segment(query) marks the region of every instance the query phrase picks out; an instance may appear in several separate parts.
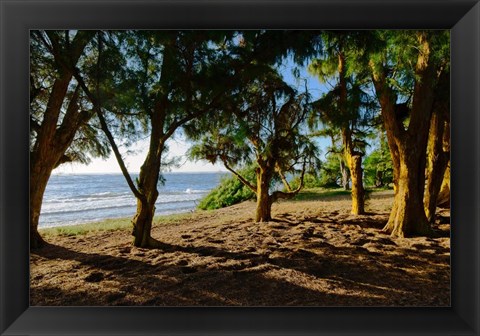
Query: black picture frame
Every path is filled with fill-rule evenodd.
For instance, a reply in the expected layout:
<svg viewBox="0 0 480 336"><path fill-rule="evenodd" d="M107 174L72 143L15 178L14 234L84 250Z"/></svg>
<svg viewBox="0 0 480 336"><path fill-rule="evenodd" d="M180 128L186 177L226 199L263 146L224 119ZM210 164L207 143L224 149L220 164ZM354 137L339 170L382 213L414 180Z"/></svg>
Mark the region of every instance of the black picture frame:
<svg viewBox="0 0 480 336"><path fill-rule="evenodd" d="M131 0L74 1L70 0L0 0L1 51L0 66L0 308L0 335L286 335L479 335L479 266L479 191L480 47L480 3L470 0L378 1L374 0L304 1L255 1L181 0L175 1ZM448 308L191 308L140 308L118 307L91 308L29 307L28 191L29 185L29 134L28 101L29 29L60 29L64 28L91 29L191 29L242 28L297 29L451 29L452 83L452 255L452 305Z"/></svg>

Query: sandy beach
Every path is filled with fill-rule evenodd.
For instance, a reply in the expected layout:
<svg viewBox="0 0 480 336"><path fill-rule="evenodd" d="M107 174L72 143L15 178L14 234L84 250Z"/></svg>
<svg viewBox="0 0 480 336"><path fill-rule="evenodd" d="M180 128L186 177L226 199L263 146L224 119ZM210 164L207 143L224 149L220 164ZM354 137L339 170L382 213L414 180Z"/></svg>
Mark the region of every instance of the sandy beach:
<svg viewBox="0 0 480 336"><path fill-rule="evenodd" d="M38 306L267 306L450 306L450 210L440 210L434 228L438 235L433 238L421 237L394 239L380 231L388 219L393 196L393 191L372 192L367 203L368 215L350 216L350 197L346 195L306 200L293 200L276 203L272 207L273 221L265 223L254 223L255 202L249 201L219 210L188 213L166 223L156 221L151 235L163 243L162 249L142 249L133 247L130 228L73 235L53 234L46 236L49 245L31 253L31 305Z"/></svg>

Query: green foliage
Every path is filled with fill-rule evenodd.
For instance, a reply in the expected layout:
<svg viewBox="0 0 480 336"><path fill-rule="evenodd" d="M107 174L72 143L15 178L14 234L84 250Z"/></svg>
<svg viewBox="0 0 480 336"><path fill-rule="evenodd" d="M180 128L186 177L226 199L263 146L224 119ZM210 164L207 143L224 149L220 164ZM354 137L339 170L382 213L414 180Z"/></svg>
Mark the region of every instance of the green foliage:
<svg viewBox="0 0 480 336"><path fill-rule="evenodd" d="M216 109L210 109L209 115L201 120L194 120L185 127L185 131L190 140L195 142L189 152L190 158L197 160L206 160L212 163L222 162L228 170L234 171L234 167L240 167L254 163L262 168L261 172L270 184L274 181L279 181L283 175L297 174L310 169L316 165L317 148L304 133L304 125L310 110L310 96L307 89L301 93L284 81L279 70L280 62L289 56L299 62L306 60L315 51L316 45L309 42L317 33L302 33L275 31L242 31L237 33L237 43L232 44L225 51L227 66L230 65L230 80L223 85L222 98L217 101ZM243 181L251 190L256 188L255 178L252 182ZM218 206L222 206L223 202L218 202Z"/></svg>
<svg viewBox="0 0 480 336"><path fill-rule="evenodd" d="M370 33L350 32L340 31L342 32L325 32L322 36L323 46L320 58L312 60L308 68L309 72L318 78L321 83L328 83L333 85L332 89L322 95L313 105L315 112L311 114L309 121L310 128L317 134L331 136L333 141L340 133L342 142L341 147L349 146L355 151L361 154L365 153L366 140L372 120L378 113L377 104L370 93L371 87L368 73L361 65L363 61L363 51L365 47L367 38ZM320 126L324 130L317 131Z"/></svg>
<svg viewBox="0 0 480 336"><path fill-rule="evenodd" d="M57 165L67 162L74 162L89 163L92 157L99 157L106 158L110 153L108 143L98 129L96 118L92 118L91 103L75 81L71 79L58 113L51 113L52 119L44 119L53 94L54 85L66 71L66 64L74 62L76 67L93 85L101 79L106 79L113 75L117 67L105 66L98 72L98 46L99 35L92 31L55 31L31 30L30 36L30 150L33 154L39 144L39 134L52 127L47 123L56 123L55 137L62 138L71 130L76 131L74 137L62 158ZM78 41L85 41L85 46L74 60L70 59L74 53L74 47ZM104 53L109 59L113 59L114 47L104 46ZM81 117L75 122L79 114L83 114L88 117Z"/></svg>
<svg viewBox="0 0 480 336"><path fill-rule="evenodd" d="M310 173L306 173L304 177L304 188L306 189L323 187L323 186L319 177L314 174ZM290 183L291 188L294 189L298 188L300 184L300 177L296 176Z"/></svg>
<svg viewBox="0 0 480 336"><path fill-rule="evenodd" d="M341 161L343 161L343 158L341 154L333 152L330 152L326 157L325 161L321 162L319 171L314 174L312 173L305 174L304 181L304 189L315 188L320 188L335 189L340 187L342 178L341 165ZM289 183L293 189L297 188L300 183L300 177L296 177ZM344 163L343 165L344 169L348 169Z"/></svg>
<svg viewBox="0 0 480 336"><path fill-rule="evenodd" d="M421 37L425 38L428 42L433 62L439 69L448 70L450 62L450 34L448 30L378 30L373 35L371 41L377 48L371 48L369 52L370 63L373 73L383 73L386 77L386 82L397 98L397 102L407 102L411 104L414 93L413 90L415 83L420 81L421 79L416 71L417 60L421 53L420 42ZM409 125L408 120L404 125L406 130Z"/></svg>
<svg viewBox="0 0 480 336"><path fill-rule="evenodd" d="M364 173L365 181L367 185L372 186L379 188L387 186L391 183L393 183L393 164L388 146L388 145L383 134L380 138L380 141L377 147L365 158L364 163Z"/></svg>
<svg viewBox="0 0 480 336"><path fill-rule="evenodd" d="M234 176L227 176L229 177L224 177L219 185L200 201L198 208L204 210L211 210L226 207L246 200L251 199L255 196L251 189L245 186L239 179ZM255 166L252 165L239 171L240 174L246 178L249 182L254 183L255 179Z"/></svg>

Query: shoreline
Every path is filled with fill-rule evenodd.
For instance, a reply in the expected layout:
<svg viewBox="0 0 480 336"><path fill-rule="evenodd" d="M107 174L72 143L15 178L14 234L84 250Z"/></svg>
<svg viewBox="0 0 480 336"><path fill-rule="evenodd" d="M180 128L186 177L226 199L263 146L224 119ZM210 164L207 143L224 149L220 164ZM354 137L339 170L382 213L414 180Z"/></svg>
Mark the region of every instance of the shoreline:
<svg viewBox="0 0 480 336"><path fill-rule="evenodd" d="M107 218L100 220L96 220L88 222L47 227L39 227L39 232L50 235L56 232L62 234L69 233L73 234L79 232L108 231L125 229L130 227L134 214L130 217ZM286 200L281 200L276 204L306 201L317 201L333 199L350 199L349 191L341 189L333 189L314 188L302 190L294 199ZM223 209L228 209L229 207L211 210L202 210L195 207L189 210L168 214L155 215L153 221L154 226L158 221L169 222L180 220L184 217L195 217L195 214L214 211L219 211ZM393 194L393 190L389 189L373 190L371 194L381 197L388 197Z"/></svg>
<svg viewBox="0 0 480 336"><path fill-rule="evenodd" d="M51 235L60 234L84 234L89 232L110 231L121 230L129 228L132 224L131 223L133 216L129 217L109 218L101 220L68 225L64 225L40 228L38 229L41 234ZM202 210L195 209L193 210L165 215L158 215L154 217L154 226L158 220L159 221L170 222L180 220L184 217L189 217Z"/></svg>
<svg viewBox="0 0 480 336"><path fill-rule="evenodd" d="M76 231L75 229L89 228L92 229L97 226L101 229L102 227L107 229L118 226L120 227L117 229L127 228L127 224L131 224L134 214L130 217L115 217L79 223L45 227L40 227L37 229L41 232L49 233L52 231L58 230L63 232L67 229L72 229L72 231ZM283 203L296 202L304 200L311 200L313 201L323 199L328 199L332 197L351 197L342 189L333 189L314 188L310 189L304 189L298 194L296 198L288 200L281 200L277 203ZM207 211L217 211L223 209L203 210L196 208L169 214L165 214L155 215L153 220L155 225L155 221L163 220L170 221L178 216L192 214ZM390 194L394 190L386 189L373 190L373 193L378 195L387 193Z"/></svg>
<svg viewBox="0 0 480 336"><path fill-rule="evenodd" d="M40 215L39 227L46 228L65 226L97 222L113 218L118 219L136 215L137 201L121 174L74 174L72 175L58 175L51 179L46 189ZM157 215L167 215L194 210L200 199L202 198L218 185L224 175L217 173L165 173L165 183L159 187L159 195L156 205Z"/></svg>

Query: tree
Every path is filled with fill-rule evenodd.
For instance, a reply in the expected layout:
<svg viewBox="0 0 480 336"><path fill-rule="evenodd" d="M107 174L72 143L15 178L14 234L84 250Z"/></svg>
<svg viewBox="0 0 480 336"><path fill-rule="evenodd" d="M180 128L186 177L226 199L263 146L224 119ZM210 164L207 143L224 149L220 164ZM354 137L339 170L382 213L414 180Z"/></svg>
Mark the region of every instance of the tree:
<svg viewBox="0 0 480 336"><path fill-rule="evenodd" d="M249 53L250 58L241 57L231 58L228 54L232 49L241 53L244 47L238 47L243 41L236 41L235 46L231 43L235 37L234 32L208 31L168 31L158 32L144 31L136 32L128 31L124 33L117 32L125 42L121 48L125 53L130 71L127 79L121 87L125 93L116 93L121 99L114 100L125 104L126 113L140 120L141 124L150 129L150 143L148 152L135 185L129 174L104 114L117 109L113 104L106 106L103 100L79 78L83 88L93 103L102 128L109 141L129 186L137 199L137 212L133 221L134 246L155 247L159 243L150 236L156 200L158 196L157 184L160 178L160 171L164 165L164 155L167 149L166 142L179 129L187 123L197 118L207 111L215 108L223 98L225 90L236 82L231 78L238 75L244 65L249 65L253 58L275 60L279 54L270 52L272 48L262 50L270 51L262 54ZM282 34L274 34L247 32L246 35L255 35L255 44L248 46L249 50L255 50L258 44L272 44L272 39ZM277 50L286 50L286 40L306 44L297 33L291 33L296 39L277 40Z"/></svg>
<svg viewBox="0 0 480 336"><path fill-rule="evenodd" d="M432 231L424 211L423 200L425 183L426 150L432 113L439 76L444 71L442 65L448 62L448 31L379 31L375 40L377 51L370 53L369 64L377 97L381 107L381 112L393 163L394 187L395 195L391 213L384 230L394 236L402 237L415 234L429 235ZM406 116L402 116L404 110Z"/></svg>
<svg viewBox="0 0 480 336"><path fill-rule="evenodd" d="M337 82L333 89L327 93L315 103L320 119L329 127L338 129L342 137L343 157L349 169L352 183L352 214L358 215L365 213L365 193L363 183L362 159L366 143L364 141L365 134L361 127L369 108L369 96L361 89L365 82L362 73L355 72L356 59L359 46L357 35L351 32L328 32L322 35L324 44L322 57L313 61L309 67L309 71L317 75L322 82L326 82L329 78L337 76Z"/></svg>
<svg viewBox="0 0 480 336"><path fill-rule="evenodd" d="M38 232L38 223L42 205L43 195L53 169L66 162L78 161L88 162L89 158L86 153L96 156L104 156L108 155L108 149L100 137L95 127L88 123L93 114L78 84L73 79L74 72L76 67L88 68L92 51L89 47L93 41L95 35L95 31L32 31L30 42L31 57L30 76L30 242L31 248L41 247L45 242Z"/></svg>
<svg viewBox="0 0 480 336"><path fill-rule="evenodd" d="M116 98L106 102L102 98L105 93L88 86L79 75L78 80L93 103L102 128L108 138L117 160L130 188L137 199L137 211L133 221L133 245L141 247L157 247L160 243L151 237L151 231L156 201L159 195L157 186L161 178L160 171L165 165L166 142L186 123L212 108L223 95L224 81L228 80L227 76L220 76L217 68L211 65L215 58L223 53L216 53L218 47L215 41L223 42L229 33L216 32L170 31L138 31L117 32L119 39L126 41L121 47L127 60L127 76L119 85L123 89L121 93L112 93ZM145 127L150 130L149 148L136 183L132 179L127 169L105 116L105 112L118 116L131 115Z"/></svg>
<svg viewBox="0 0 480 336"><path fill-rule="evenodd" d="M210 119L207 125L203 125L202 133L190 131L190 136L198 142L191 150L191 154L194 158L207 160L213 163L219 161L256 195L257 202L255 222L271 221L271 204L281 198L290 198L297 194L303 186L303 178L307 169L315 164L316 146L301 132L309 112L308 95L298 93L284 82L272 67L268 72L265 66L261 72L256 72L256 76L248 78L235 90L235 94L229 94L230 100L215 111L215 118ZM256 183L252 183L242 176L236 167L252 162L256 163ZM295 173L297 170L300 175L301 182L297 189L292 190L286 178L286 173ZM282 181L287 191L276 191L270 192L271 184L275 177Z"/></svg>

